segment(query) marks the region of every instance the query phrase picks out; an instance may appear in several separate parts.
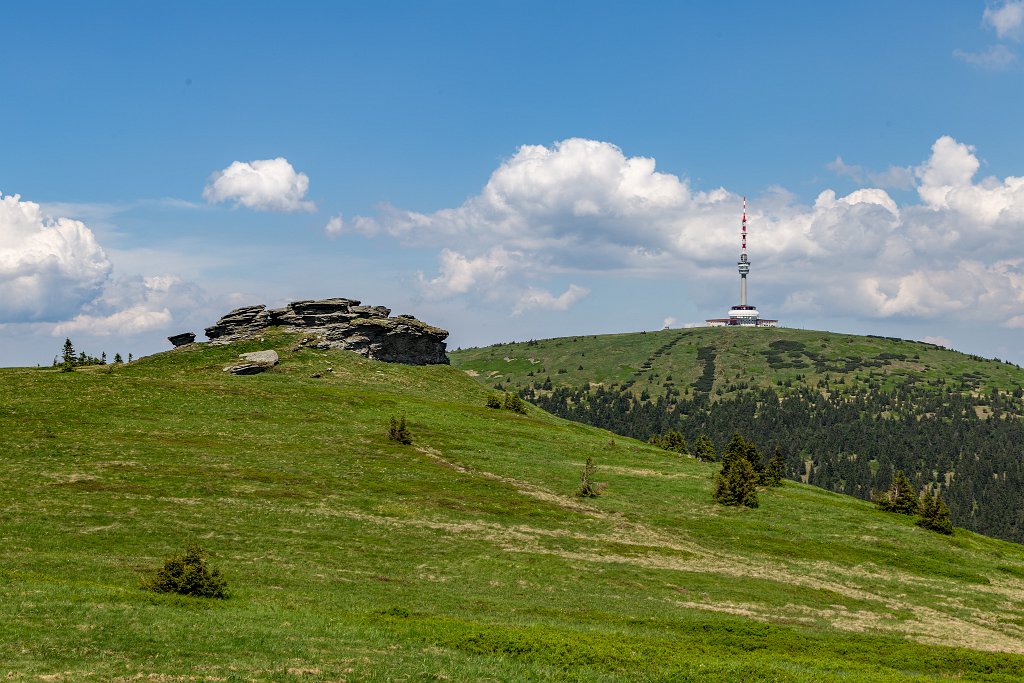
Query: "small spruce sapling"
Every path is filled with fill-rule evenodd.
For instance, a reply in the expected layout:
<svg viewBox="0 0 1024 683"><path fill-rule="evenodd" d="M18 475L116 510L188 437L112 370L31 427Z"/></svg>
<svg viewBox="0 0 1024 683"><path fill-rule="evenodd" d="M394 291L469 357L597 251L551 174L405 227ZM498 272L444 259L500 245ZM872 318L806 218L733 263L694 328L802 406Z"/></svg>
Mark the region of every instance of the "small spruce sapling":
<svg viewBox="0 0 1024 683"><path fill-rule="evenodd" d="M208 568L206 561L209 554L196 544L188 546L183 554L173 556L166 559L162 567L157 569L154 576L142 582L143 588L156 592L169 593L199 597L225 599L229 597L226 581L218 568Z"/></svg>
<svg viewBox="0 0 1024 683"><path fill-rule="evenodd" d="M668 432L660 439L658 444L665 450L673 451L686 456L690 455L689 449L686 443L684 436L679 432L674 430Z"/></svg>
<svg viewBox="0 0 1024 683"><path fill-rule="evenodd" d="M388 437L393 440L405 445L410 445L412 441L411 433L407 426L404 414L401 418L391 417L389 423Z"/></svg>
<svg viewBox="0 0 1024 683"><path fill-rule="evenodd" d="M724 461L722 469L716 477L713 499L720 504L731 506L745 506L751 508L758 507L757 491L758 475L752 464L744 456L730 460Z"/></svg>
<svg viewBox="0 0 1024 683"><path fill-rule="evenodd" d="M579 486L576 492L577 497L597 497L600 493L601 487L599 483L593 481L593 477L597 469L592 457L588 457L583 469Z"/></svg>

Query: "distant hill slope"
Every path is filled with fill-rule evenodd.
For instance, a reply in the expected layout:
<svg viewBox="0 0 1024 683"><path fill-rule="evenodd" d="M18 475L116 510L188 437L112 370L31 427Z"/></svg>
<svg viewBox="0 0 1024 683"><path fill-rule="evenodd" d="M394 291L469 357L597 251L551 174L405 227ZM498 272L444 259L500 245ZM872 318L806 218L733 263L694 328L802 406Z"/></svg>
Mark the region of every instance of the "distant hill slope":
<svg viewBox="0 0 1024 683"><path fill-rule="evenodd" d="M484 407L489 390L448 366L411 367L370 361L350 352L299 348L298 339L270 330L262 342L186 347L124 365L84 368L68 374L52 369L0 369L0 548L0 668L6 680L201 680L306 681L463 680L924 681L936 680L1015 681L1024 667L1024 548L961 530L949 538L916 527L909 518L878 512L868 503L793 482L763 492L759 509L723 508L710 501L716 467L528 408L526 415ZM226 576L232 596L227 602L162 596L140 590L140 578L191 540L205 547ZM239 353L275 349L282 362L262 375L233 376L222 371ZM604 495L584 500L573 496L585 458L595 458ZM390 416L406 416L414 443L402 446L385 435Z"/></svg>
<svg viewBox="0 0 1024 683"><path fill-rule="evenodd" d="M904 469L918 484L941 489L959 524L1001 538L1024 542L1024 390L1024 370L1008 363L970 356L922 342L781 328L771 329L700 328L643 333L569 337L450 352L453 365L466 371L488 386L516 391L555 414L642 439L676 429L691 439L705 432L721 447L736 430L754 439L766 449L780 445L787 454L787 477L865 498L889 485L894 469Z"/></svg>

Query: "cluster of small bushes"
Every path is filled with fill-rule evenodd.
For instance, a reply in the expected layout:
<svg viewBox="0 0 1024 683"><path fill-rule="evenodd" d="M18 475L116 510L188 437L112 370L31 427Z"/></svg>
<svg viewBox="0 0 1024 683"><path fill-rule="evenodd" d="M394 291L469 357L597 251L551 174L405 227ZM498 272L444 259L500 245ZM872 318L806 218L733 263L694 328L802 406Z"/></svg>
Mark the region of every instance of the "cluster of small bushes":
<svg viewBox="0 0 1024 683"><path fill-rule="evenodd" d="M712 462L717 460L717 454L711 441L705 434L700 434L694 442L692 449L688 446L682 433L672 430L661 436L653 436L648 439L648 443L686 456L691 456L703 462Z"/></svg>
<svg viewBox="0 0 1024 683"><path fill-rule="evenodd" d="M916 525L947 535L954 534L949 510L938 491L932 492L924 487L919 493L910 482L902 470L897 470L889 489L875 499L876 506L883 511L908 515L919 515Z"/></svg>
<svg viewBox="0 0 1024 683"><path fill-rule="evenodd" d="M504 392L503 396L493 393L487 397L485 405L489 408L510 410L519 414L526 414L526 402L518 395L514 393Z"/></svg>

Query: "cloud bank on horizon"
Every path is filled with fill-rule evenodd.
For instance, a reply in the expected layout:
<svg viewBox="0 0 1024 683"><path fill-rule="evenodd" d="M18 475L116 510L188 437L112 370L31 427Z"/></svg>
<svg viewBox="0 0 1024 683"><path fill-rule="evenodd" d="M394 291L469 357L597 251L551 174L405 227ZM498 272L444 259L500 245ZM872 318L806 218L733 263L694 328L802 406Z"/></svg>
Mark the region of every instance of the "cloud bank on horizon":
<svg viewBox="0 0 1024 683"><path fill-rule="evenodd" d="M742 196L725 188L695 191L688 180L657 171L654 158L629 157L611 142L572 138L550 146L524 145L493 172L481 192L458 206L426 214L384 205L375 217L332 218L324 230L333 238L349 233L390 237L409 247L440 247L436 277L419 276L426 295L444 298L474 294L490 301L505 300L515 314L531 309L564 310L587 295L587 288L574 282L560 295L541 289L538 285L555 272L577 279L613 273L655 277L687 273L692 280L723 271L737 247L736 230ZM1015 257L1013 226L1024 220L1024 177L976 178L981 165L973 147L944 135L933 143L930 156L914 168L891 168L879 176L915 188L920 202L901 206L881 187L865 187L841 196L824 189L810 206L797 204L781 189L754 201L750 211L752 257L765 263L757 277L787 291L783 311L884 318L894 316L939 317L954 314L974 320L993 320L1006 327L1024 327L1024 258Z"/></svg>

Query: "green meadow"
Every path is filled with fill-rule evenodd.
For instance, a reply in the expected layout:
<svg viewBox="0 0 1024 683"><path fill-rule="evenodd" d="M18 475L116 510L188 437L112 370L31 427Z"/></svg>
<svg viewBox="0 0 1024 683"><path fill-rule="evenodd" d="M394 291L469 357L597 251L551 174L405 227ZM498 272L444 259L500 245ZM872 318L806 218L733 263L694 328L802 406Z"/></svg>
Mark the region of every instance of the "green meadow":
<svg viewBox="0 0 1024 683"><path fill-rule="evenodd" d="M526 415L484 407L490 389L456 366L411 367L369 361L352 353L298 348L295 337L273 332L264 340L217 347L195 345L117 366L0 370L0 681L1020 681L1024 670L1024 547L959 530L950 538L915 527L912 519L878 512L869 503L791 482L761 493L758 509L731 509L710 502L715 466L528 409ZM166 557L198 542L227 577L230 599L212 600L150 593L140 585ZM541 361L553 379L600 362L607 382L629 378L645 360L613 357L596 346ZM233 376L221 371L242 351L278 349L281 364L260 376ZM600 498L580 499L573 495L588 456L607 486ZM488 364L457 361L477 375L528 361L518 347ZM411 446L387 439L389 418L404 415L413 436ZM950 352L914 347L905 363L932 363L924 355ZM649 333L651 355L670 338L668 333Z"/></svg>

